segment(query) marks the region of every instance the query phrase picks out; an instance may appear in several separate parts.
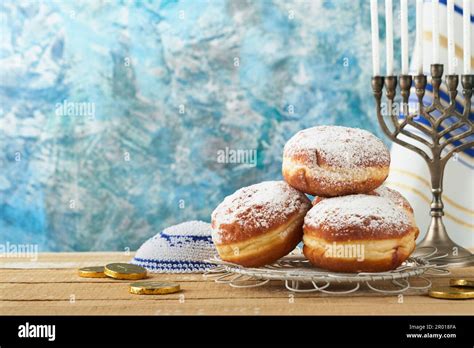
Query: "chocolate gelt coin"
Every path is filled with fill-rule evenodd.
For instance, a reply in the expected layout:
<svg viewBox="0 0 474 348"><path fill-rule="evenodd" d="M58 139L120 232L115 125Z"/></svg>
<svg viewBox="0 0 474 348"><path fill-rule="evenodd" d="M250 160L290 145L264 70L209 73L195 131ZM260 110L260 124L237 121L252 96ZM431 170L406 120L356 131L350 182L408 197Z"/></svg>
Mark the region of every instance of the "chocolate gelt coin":
<svg viewBox="0 0 474 348"><path fill-rule="evenodd" d="M133 280L143 279L147 277L147 272L145 268L133 264L123 263L113 263L105 266L105 270L104 272L106 276L116 279L120 279Z"/></svg>
<svg viewBox="0 0 474 348"><path fill-rule="evenodd" d="M85 267L78 269L78 273L80 277L89 278L105 278L107 277L104 272L104 266L94 266L90 267Z"/></svg>
<svg viewBox="0 0 474 348"><path fill-rule="evenodd" d="M474 280L470 279L463 279L457 278L455 279L450 279L450 286L474 288Z"/></svg>
<svg viewBox="0 0 474 348"><path fill-rule="evenodd" d="M437 287L430 289L428 295L431 297L443 299L451 299L455 300L462 299L474 299L474 289L465 288L457 287L451 287L445 286L443 287Z"/></svg>
<svg viewBox="0 0 474 348"><path fill-rule="evenodd" d="M152 281L146 282L137 282L130 284L129 292L133 294L144 295L166 294L175 293L180 291L180 285L176 283L171 283Z"/></svg>

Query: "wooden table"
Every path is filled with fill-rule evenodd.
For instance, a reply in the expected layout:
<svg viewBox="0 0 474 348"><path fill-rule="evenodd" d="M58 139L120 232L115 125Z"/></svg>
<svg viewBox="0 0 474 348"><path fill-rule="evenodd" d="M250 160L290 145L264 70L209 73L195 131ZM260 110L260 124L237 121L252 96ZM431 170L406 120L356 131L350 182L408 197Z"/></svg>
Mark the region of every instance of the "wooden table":
<svg viewBox="0 0 474 348"><path fill-rule="evenodd" d="M182 292L168 295L133 295L128 293L128 282L110 279L92 279L80 278L77 274L77 268L87 266L102 265L113 262L128 262L133 256L114 252L86 253L41 253L35 262L26 259L0 258L0 314L5 315L341 315L375 315L465 315L474 313L474 300L454 301L434 299L419 293L400 295L382 295L366 290L359 291L351 296L331 296L319 293L306 294L292 293L285 289L281 282L273 282L259 288L237 289L205 279L199 274L151 274L151 279L181 283ZM474 277L474 267L452 269L452 276L430 277L434 285L447 285L450 277Z"/></svg>

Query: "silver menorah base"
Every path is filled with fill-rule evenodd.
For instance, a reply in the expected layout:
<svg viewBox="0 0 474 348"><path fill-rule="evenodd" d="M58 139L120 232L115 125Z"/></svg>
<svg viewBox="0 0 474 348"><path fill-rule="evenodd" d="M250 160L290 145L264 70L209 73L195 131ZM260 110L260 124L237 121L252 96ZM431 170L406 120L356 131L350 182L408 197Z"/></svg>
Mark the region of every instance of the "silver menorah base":
<svg viewBox="0 0 474 348"><path fill-rule="evenodd" d="M464 109L462 113L456 110L456 99L459 80L459 75L446 75L447 93L450 99L448 107L441 104L440 91L443 73L443 64L432 64L431 69L431 82L433 89L433 100L430 106L424 106L423 99L426 91L427 81L427 75L376 76L372 78L372 88L376 103L377 119L383 131L394 142L417 153L424 158L430 170L432 198L430 214L432 218L425 238L417 245L417 249L426 248L437 248L439 255L447 255L436 262L456 267L474 265L474 257L471 252L455 243L450 239L442 220L444 213L444 205L442 199L444 170L447 162L454 154L474 146L474 140L461 142L474 135L474 129L473 122L469 119L474 82L474 75L461 75L462 92L464 99ZM412 86L413 81L418 102L414 113L409 111L409 98ZM398 81L400 82L401 108L394 108ZM382 113L382 92L385 87L387 101L386 114ZM443 122L453 118L457 120L451 124L443 128ZM429 125L415 120L421 116ZM402 117L400 117L398 110L402 110ZM452 135L447 140L444 135ZM406 139L401 139L402 134ZM457 132L456 136L451 134Z"/></svg>
<svg viewBox="0 0 474 348"><path fill-rule="evenodd" d="M447 264L453 267L461 267L474 265L474 255L468 250L453 242L449 237L441 218L434 217L431 222L427 233L425 237L421 242L417 244L417 249L436 248L438 253L447 256L438 260L440 262L433 262L440 264L440 263Z"/></svg>

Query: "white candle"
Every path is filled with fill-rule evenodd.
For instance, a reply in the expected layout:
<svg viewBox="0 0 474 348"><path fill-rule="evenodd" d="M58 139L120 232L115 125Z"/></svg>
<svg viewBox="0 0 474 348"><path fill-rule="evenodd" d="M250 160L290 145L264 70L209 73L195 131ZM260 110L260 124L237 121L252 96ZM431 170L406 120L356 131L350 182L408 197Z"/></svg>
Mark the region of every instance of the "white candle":
<svg viewBox="0 0 474 348"><path fill-rule="evenodd" d="M385 0L385 6L386 28L386 49L387 67L386 65L387 71L387 76L393 76L393 17L392 4L392 0Z"/></svg>
<svg viewBox="0 0 474 348"><path fill-rule="evenodd" d="M380 65L379 42L379 38L378 15L378 7L377 0L371 0L370 4L371 6L371 18L372 40L372 49L373 71L373 76L380 76Z"/></svg>
<svg viewBox="0 0 474 348"><path fill-rule="evenodd" d="M470 18L471 14L470 7L470 0L464 0L463 5L463 50L464 52L463 56L464 74L471 74L471 28Z"/></svg>
<svg viewBox="0 0 474 348"><path fill-rule="evenodd" d="M451 75L455 74L455 53L454 30L454 0L447 0L447 24L448 46L448 74Z"/></svg>
<svg viewBox="0 0 474 348"><path fill-rule="evenodd" d="M409 66L408 39L408 15L407 0L400 0L401 8L401 18L400 16L401 24L401 45L402 75L408 75L409 70Z"/></svg>
<svg viewBox="0 0 474 348"><path fill-rule="evenodd" d="M417 0L416 5L416 44L417 46L416 50L417 56L416 61L418 74L423 74L423 17L423 0Z"/></svg>
<svg viewBox="0 0 474 348"><path fill-rule="evenodd" d="M433 63L437 65L440 61L439 60L439 14L438 10L439 4L439 0L432 0L432 34L433 56Z"/></svg>

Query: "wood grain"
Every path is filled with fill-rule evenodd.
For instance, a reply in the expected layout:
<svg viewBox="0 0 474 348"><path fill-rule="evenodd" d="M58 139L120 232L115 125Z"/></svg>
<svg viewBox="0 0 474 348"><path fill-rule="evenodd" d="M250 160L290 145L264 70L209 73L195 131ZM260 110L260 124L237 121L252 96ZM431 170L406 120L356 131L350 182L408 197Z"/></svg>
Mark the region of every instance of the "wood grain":
<svg viewBox="0 0 474 348"><path fill-rule="evenodd" d="M151 274L149 278L154 280L179 282L183 291L175 294L144 296L128 294L128 281L120 281L107 278L82 278L77 275L77 268L88 265L100 265L112 262L125 262L130 260L132 254L108 253L41 253L36 261L21 259L0 259L0 314L9 315L82 315L86 314L105 315L311 315L368 315L372 314L387 315L436 315L440 314L467 315L474 313L474 300L456 301L433 299L419 292L414 291L401 297L397 295L381 295L364 288L350 296L335 296L319 293L294 294L289 291L279 282L271 282L263 287L236 289L224 284L217 284L199 274ZM454 277L474 278L474 267L452 269L452 275L440 277L430 278L434 285L447 285L449 278ZM342 285L334 290L349 289Z"/></svg>

